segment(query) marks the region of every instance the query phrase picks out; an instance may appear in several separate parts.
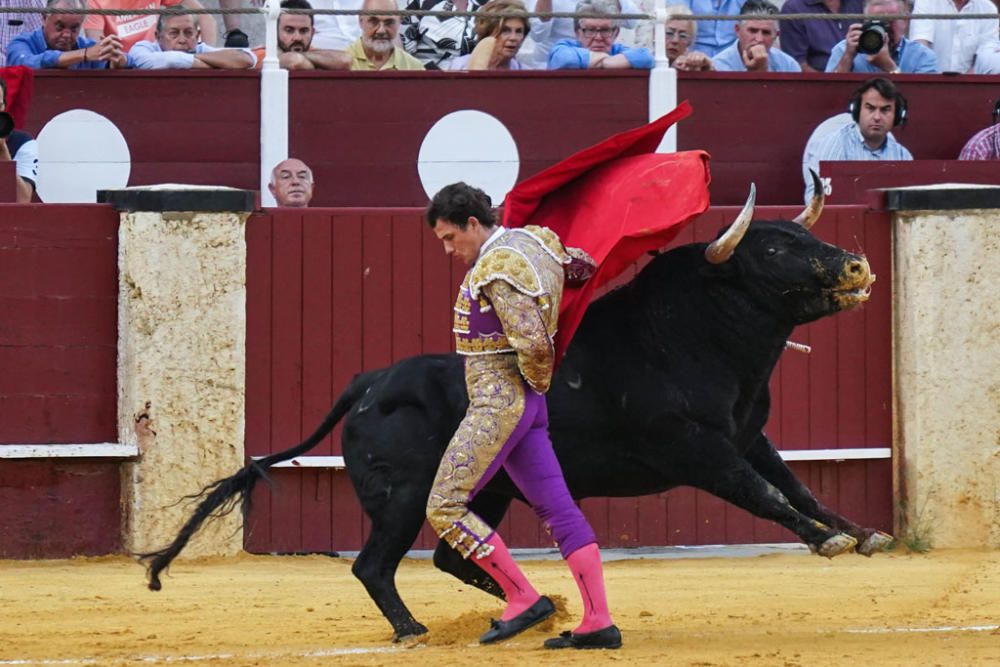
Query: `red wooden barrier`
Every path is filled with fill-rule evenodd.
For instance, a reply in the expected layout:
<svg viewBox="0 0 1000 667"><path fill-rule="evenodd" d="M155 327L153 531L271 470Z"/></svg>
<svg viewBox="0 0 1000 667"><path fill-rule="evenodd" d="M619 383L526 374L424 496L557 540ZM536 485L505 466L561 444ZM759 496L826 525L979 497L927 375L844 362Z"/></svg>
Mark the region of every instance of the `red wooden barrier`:
<svg viewBox="0 0 1000 667"><path fill-rule="evenodd" d="M384 366L409 355L451 350L450 307L464 267L447 259L415 209L312 210L307 212L275 211L253 216L248 223L248 319L247 456L262 455L291 446L311 431L354 373ZM782 450L891 446L889 219L857 207L830 207L815 230L820 237L850 249L865 250L879 278L872 300L863 308L798 329L794 339L814 346L811 356L788 352L773 376L774 407L767 431ZM250 551L359 550L369 529L344 471L282 469L274 473L275 489L260 488L246 544ZM788 541L793 536L773 524L757 520L713 497L685 488L664 494L633 499L588 499L582 503L604 546L625 546ZM888 460L792 464L794 469L825 503L866 524L885 529L891 528L891 468ZM548 545L534 514L518 502L502 527L506 540L519 547ZM709 239L736 214L736 209L716 208L682 233L678 243ZM310 452L314 455L340 454L339 432ZM796 215L798 208L759 209L758 218ZM431 549L437 541L426 528L415 546Z"/></svg>
<svg viewBox="0 0 1000 667"><path fill-rule="evenodd" d="M519 149L521 180L610 134L644 124L648 119L648 73L624 72L409 73L292 73L289 86L290 152L312 166L317 180L315 206L422 206L427 201L416 170L420 144L433 123L449 112L471 108L492 114L508 127ZM77 107L103 114L120 128L129 146L133 166L129 185L175 182L259 188L259 77L254 72L42 71L35 73L36 90L26 129L37 134L54 115ZM806 141L819 122L845 110L850 93L868 75L850 74L681 73L677 99L690 99L695 113L678 126L678 146L680 150L701 149L712 154L712 200L715 205L739 205L743 200L747 183L756 181L762 204L800 203L802 196L801 160ZM909 124L893 133L920 160L954 160L969 137L989 124L1000 76L901 75L896 81L909 100ZM162 99L180 99L164 114Z"/></svg>
<svg viewBox="0 0 1000 667"><path fill-rule="evenodd" d="M116 442L117 256L118 213L106 206L0 205L0 444L24 444ZM120 550L119 472L117 463L72 460L30 461L0 459L0 557L57 557L78 554L106 554Z"/></svg>

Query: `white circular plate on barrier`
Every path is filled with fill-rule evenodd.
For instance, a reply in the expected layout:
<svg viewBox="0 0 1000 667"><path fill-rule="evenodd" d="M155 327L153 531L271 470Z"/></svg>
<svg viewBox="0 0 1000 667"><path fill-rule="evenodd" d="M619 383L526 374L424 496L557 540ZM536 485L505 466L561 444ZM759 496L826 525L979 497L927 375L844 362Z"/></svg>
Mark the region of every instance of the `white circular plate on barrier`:
<svg viewBox="0 0 1000 667"><path fill-rule="evenodd" d="M37 190L39 198L45 203L95 203L97 190L127 187L131 169L130 151L123 135L114 123L102 115L83 109L74 109L55 116L43 127L37 138L38 143L39 167Z"/></svg>
<svg viewBox="0 0 1000 667"><path fill-rule="evenodd" d="M476 110L462 110L447 114L434 124L423 140L418 157L418 171L425 194L431 199L442 187L460 180L482 189L491 197L494 205L498 205L517 181L519 170L519 156L516 144L511 134L504 124L492 115Z"/></svg>

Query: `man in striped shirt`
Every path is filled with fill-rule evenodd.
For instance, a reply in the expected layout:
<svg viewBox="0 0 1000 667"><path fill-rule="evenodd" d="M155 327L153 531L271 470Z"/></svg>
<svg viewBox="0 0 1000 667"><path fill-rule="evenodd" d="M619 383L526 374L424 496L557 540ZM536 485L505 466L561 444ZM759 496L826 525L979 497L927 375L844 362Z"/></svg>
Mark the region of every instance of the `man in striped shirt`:
<svg viewBox="0 0 1000 667"><path fill-rule="evenodd" d="M6 64L6 54L7 46L14 37L23 32L30 32L42 26L42 15L38 13L14 12L0 14L0 68ZM13 4L23 7L32 7L40 9L45 6L44 0L18 0Z"/></svg>
<svg viewBox="0 0 1000 667"><path fill-rule="evenodd" d="M963 160L1000 160L1000 122L1000 99L998 99L993 110L993 124L989 127L978 132L966 143L961 152L958 159Z"/></svg>
<svg viewBox="0 0 1000 667"><path fill-rule="evenodd" d="M808 175L810 168L819 173L819 162L824 161L864 161L871 160L894 161L913 160L912 154L892 137L891 130L906 123L906 100L890 79L882 77L866 80L852 95L848 110L854 122L848 124L826 136L804 165L806 180L805 199L808 203L813 195L812 179Z"/></svg>

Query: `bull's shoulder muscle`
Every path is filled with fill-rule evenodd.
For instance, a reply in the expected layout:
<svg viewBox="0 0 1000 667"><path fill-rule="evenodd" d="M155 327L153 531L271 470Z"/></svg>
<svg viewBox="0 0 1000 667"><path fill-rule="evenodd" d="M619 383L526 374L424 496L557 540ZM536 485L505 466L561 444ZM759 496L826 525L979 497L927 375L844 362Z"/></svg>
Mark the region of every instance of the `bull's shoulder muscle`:
<svg viewBox="0 0 1000 667"><path fill-rule="evenodd" d="M477 298L482 288L495 280L501 280L509 284L518 291L533 297L541 295L544 291L542 282L535 268L523 252L516 248L508 246L502 246L491 249L479 259L470 274L468 287L473 298Z"/></svg>

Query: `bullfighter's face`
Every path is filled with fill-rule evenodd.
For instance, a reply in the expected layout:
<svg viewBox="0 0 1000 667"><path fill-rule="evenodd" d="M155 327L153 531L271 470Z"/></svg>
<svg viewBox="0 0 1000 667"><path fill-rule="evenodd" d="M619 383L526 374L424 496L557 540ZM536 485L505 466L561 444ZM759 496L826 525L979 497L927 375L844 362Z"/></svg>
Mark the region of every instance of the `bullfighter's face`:
<svg viewBox="0 0 1000 667"><path fill-rule="evenodd" d="M447 255L459 257L466 265L472 265L477 260L481 248L493 230L482 225L476 217L470 216L464 229L457 225L443 218L438 218L433 229L437 237L441 240Z"/></svg>

